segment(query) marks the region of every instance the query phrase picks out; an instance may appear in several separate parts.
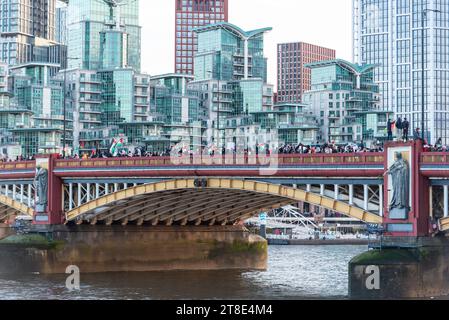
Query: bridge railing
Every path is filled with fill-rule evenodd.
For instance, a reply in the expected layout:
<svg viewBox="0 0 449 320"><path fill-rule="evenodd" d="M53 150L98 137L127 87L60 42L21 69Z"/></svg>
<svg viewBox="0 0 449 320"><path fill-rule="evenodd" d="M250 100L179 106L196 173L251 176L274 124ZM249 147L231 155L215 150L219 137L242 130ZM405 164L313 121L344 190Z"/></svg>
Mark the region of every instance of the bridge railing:
<svg viewBox="0 0 449 320"><path fill-rule="evenodd" d="M449 152L427 152L421 154L421 163L426 164L434 164L449 163Z"/></svg>
<svg viewBox="0 0 449 320"><path fill-rule="evenodd" d="M35 167L35 161L19 161L17 162L4 162L0 163L0 171L17 170L30 169L34 169Z"/></svg>
<svg viewBox="0 0 449 320"><path fill-rule="evenodd" d="M328 164L339 165L360 164L365 165L384 164L384 153L361 153L359 154L327 154L303 155L299 154L285 155L273 155L267 156L263 155L255 156L239 156L232 155L220 156L193 156L171 157L157 157L135 158L111 158L99 159L77 160L56 160L56 168L75 168L86 167L90 168L101 167L136 167L159 166L190 165L252 165L261 166L284 165L324 165Z"/></svg>

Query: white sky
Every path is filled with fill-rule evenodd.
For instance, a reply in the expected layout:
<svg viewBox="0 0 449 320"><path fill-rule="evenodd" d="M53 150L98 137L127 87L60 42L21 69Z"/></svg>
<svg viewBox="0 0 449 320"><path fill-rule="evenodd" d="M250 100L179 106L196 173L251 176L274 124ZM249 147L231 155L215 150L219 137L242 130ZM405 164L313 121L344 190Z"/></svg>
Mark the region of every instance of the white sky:
<svg viewBox="0 0 449 320"><path fill-rule="evenodd" d="M303 41L337 50L337 57L351 61L352 41L352 25L351 0L229 0L229 21L245 30L250 30L265 27L273 27L272 31L265 36L265 54L268 59L269 68L268 72L269 82L276 85L276 43ZM175 19L174 10L175 0L141 0L141 12L140 19L142 27L142 70L153 75L174 72L174 23Z"/></svg>

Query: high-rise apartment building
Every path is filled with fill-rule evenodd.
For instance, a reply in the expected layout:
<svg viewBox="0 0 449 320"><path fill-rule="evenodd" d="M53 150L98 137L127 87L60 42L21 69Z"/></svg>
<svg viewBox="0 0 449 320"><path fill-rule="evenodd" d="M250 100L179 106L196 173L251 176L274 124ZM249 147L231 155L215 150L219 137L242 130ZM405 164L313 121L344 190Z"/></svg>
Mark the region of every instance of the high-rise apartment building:
<svg viewBox="0 0 449 320"><path fill-rule="evenodd" d="M56 0L2 0L0 7L0 60L10 65L17 65L37 61L36 57L35 48L39 46L49 46L55 44L55 18Z"/></svg>
<svg viewBox="0 0 449 320"><path fill-rule="evenodd" d="M376 64L375 81L379 84L384 107L395 112L398 116L407 117L411 124L411 129L421 128L422 110L422 72L424 68L425 86L424 90L425 118L425 126L424 131L430 142L434 143L441 137L444 143L449 143L449 13L449 0L353 0L353 60L360 64ZM424 29L424 49L422 43L422 33ZM425 63L422 65L423 53Z"/></svg>
<svg viewBox="0 0 449 320"><path fill-rule="evenodd" d="M67 43L67 5L62 3L63 2L58 2L57 5L55 15L55 39L58 43L66 45Z"/></svg>
<svg viewBox="0 0 449 320"><path fill-rule="evenodd" d="M123 0L119 2L117 8L116 2L105 0L70 0L68 7L67 26L68 38L68 56L73 57L80 58L80 60L69 59L69 68L80 68L90 70L98 70L104 67L104 61L102 58L102 51L111 48L111 41L118 41L117 45L122 53L125 46L126 56L120 61L126 64L125 67L130 67L137 71L140 71L141 63L141 27L139 24L139 0ZM102 40L108 40L106 47L102 46ZM106 63L109 66L110 61Z"/></svg>
<svg viewBox="0 0 449 320"><path fill-rule="evenodd" d="M302 42L297 42L293 43L288 43L278 44L277 51L277 82L278 92L277 101L281 103L295 103L302 102L302 95L307 91L311 89L311 73L310 69L305 67L306 64L315 62L335 59L336 55L335 50L322 47L315 45Z"/></svg>
<svg viewBox="0 0 449 320"><path fill-rule="evenodd" d="M217 139L218 133L223 136L227 118L234 116L239 116L253 114L264 111L271 110L273 105L273 86L267 83L267 60L264 55L264 34L272 29L265 28L249 31L245 31L230 23L223 22L215 24L197 28L194 30L198 35L198 51L195 57L195 81L191 83L197 90L202 91L207 98L202 104L206 109L206 120L208 128L217 130L212 136L208 136L209 142L213 138ZM224 139L219 142L220 146Z"/></svg>
<svg viewBox="0 0 449 320"><path fill-rule="evenodd" d="M311 71L311 79L312 89L304 94L304 102L309 106L309 110L317 117L321 130L320 140L340 144L364 141L368 146L375 141L387 140L387 121L390 114L380 109L379 88L374 82L374 65L358 65L339 59L327 61L317 62L306 65Z"/></svg>
<svg viewBox="0 0 449 320"><path fill-rule="evenodd" d="M203 26L228 21L228 0L175 0L176 19L175 24L175 72L178 73L194 75L194 56L197 51L198 39L193 29Z"/></svg>

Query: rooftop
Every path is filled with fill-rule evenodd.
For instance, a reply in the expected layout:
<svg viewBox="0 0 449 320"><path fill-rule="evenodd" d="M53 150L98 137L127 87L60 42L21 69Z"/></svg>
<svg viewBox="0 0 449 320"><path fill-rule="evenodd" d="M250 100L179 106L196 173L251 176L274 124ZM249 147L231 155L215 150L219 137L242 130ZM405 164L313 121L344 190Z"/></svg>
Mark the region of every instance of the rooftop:
<svg viewBox="0 0 449 320"><path fill-rule="evenodd" d="M249 31L245 31L242 29L233 24L226 22L222 22L218 23L205 26L199 27L193 29L194 32L199 33L215 30L222 29L224 29L233 33L243 38L244 38L248 39L261 34L271 31L272 29L271 27L263 28Z"/></svg>
<svg viewBox="0 0 449 320"><path fill-rule="evenodd" d="M366 72L370 71L377 67L377 65L372 64L360 65L354 64L345 60L341 59L333 59L335 60L320 61L307 64L305 66L311 69L319 68L328 66L337 65L354 73L358 74L362 74Z"/></svg>

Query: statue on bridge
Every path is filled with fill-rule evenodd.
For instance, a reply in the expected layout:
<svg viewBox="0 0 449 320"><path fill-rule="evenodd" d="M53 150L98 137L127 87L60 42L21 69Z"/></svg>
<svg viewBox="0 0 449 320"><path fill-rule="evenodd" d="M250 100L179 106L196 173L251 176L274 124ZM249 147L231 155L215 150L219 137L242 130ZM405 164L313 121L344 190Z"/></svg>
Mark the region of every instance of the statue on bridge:
<svg viewBox="0 0 449 320"><path fill-rule="evenodd" d="M39 213L42 213L46 211L46 207L48 203L48 170L47 170L39 165L36 168L36 174L34 180L34 184L36 192L37 198L35 211Z"/></svg>
<svg viewBox="0 0 449 320"><path fill-rule="evenodd" d="M397 152L395 155L396 161L395 162L386 173L386 175L391 175L392 179L393 193L389 209L390 219L407 219L410 208L409 198L410 196L410 171L408 162L405 160L400 152Z"/></svg>

